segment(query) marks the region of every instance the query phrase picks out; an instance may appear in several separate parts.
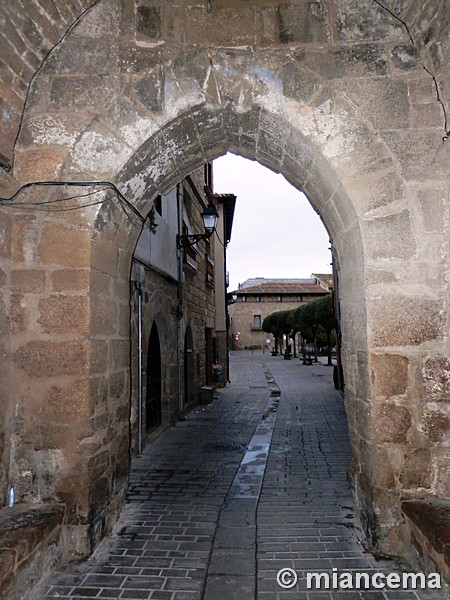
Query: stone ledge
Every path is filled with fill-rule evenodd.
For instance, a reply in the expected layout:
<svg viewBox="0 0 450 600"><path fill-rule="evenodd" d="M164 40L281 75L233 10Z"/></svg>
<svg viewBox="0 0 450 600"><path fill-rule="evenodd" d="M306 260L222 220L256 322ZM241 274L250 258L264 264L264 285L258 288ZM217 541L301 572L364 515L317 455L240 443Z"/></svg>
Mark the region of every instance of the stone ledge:
<svg viewBox="0 0 450 600"><path fill-rule="evenodd" d="M23 586L27 581L26 589L30 589L54 564L50 558L50 553L54 561L62 551L60 547L60 535L65 515L65 506L60 504L20 504L10 509L6 508L0 510L0 599L12 600L25 598ZM51 545L58 546L59 552L45 552Z"/></svg>
<svg viewBox="0 0 450 600"><path fill-rule="evenodd" d="M421 553L424 564L427 565L429 556L433 558L434 562L440 566L446 574L447 579L450 572L450 500L437 499L433 498L425 498L423 499L413 499L402 502L402 510L406 516L413 525L413 534L415 534L415 540L421 548Z"/></svg>

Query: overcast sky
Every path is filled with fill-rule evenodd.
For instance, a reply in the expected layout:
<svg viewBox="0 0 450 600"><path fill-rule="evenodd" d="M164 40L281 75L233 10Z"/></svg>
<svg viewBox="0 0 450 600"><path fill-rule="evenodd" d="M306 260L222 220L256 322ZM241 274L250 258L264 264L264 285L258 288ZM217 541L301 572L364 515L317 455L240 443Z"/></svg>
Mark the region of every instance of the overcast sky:
<svg viewBox="0 0 450 600"><path fill-rule="evenodd" d="M230 276L229 292L235 289L248 278L260 277L271 278L307 278L313 273L331 273L331 254L329 250L329 237L320 219L304 195L289 184L282 175L278 175L256 163L228 153L214 162L214 192L219 193L234 193L237 197L236 207L231 238L227 252L227 266Z"/></svg>

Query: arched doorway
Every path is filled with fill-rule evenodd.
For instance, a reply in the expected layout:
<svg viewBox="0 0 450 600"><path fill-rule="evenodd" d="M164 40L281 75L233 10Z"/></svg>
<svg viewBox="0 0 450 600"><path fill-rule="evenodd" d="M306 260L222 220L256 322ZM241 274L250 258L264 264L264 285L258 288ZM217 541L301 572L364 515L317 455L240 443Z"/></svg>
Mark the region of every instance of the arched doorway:
<svg viewBox="0 0 450 600"><path fill-rule="evenodd" d="M193 337L191 327L188 325L186 329L184 340L184 407L188 407L193 400L193 373L194 369L193 346Z"/></svg>
<svg viewBox="0 0 450 600"><path fill-rule="evenodd" d="M149 339L147 358L147 375L146 412L146 430L148 434L162 424L162 387L161 364L161 357L160 340L156 324L154 322Z"/></svg>
<svg viewBox="0 0 450 600"><path fill-rule="evenodd" d="M442 248L448 243L436 205L444 216L444 176L430 159L442 135L433 110L428 124L418 111L435 105L434 89L423 69L416 70L413 89L408 65L397 61L393 78L389 65L395 49L361 35L367 28L363 20L336 43L305 47L299 30L288 45L286 35L270 40L265 29L257 39L271 49L249 50L256 34L249 29L237 40L236 33L243 20L224 30L216 10L209 17L205 6L200 45L188 26L182 47L157 27L161 39L129 47L129 35L125 37L116 76L104 77L104 64L95 78L95 63L80 62L78 78L60 58L80 49L80 35L67 35L59 47L59 59L41 69L33 84L18 144L14 172L22 181L91 182L105 199L102 208L84 205L83 212L15 219L12 235L15 255L12 272L18 290L20 280L31 300L14 297L15 331L11 338L12 376L18 383L11 391L11 416L17 404L36 432L49 439L47 408L55 395L73 399L69 435L63 438L64 469L55 478L54 489L67 495L84 520L91 493L102 476L104 505L127 484L129 436L129 398L128 279L131 250L139 233L133 229L136 215L132 207L148 213L150 199L172 187L195 168L229 150L282 173L294 186L304 191L326 223L340 266L343 359L349 424L354 455L355 496L362 519L370 525L376 517L374 541L384 549L389 545L389 530L401 524L400 497L422 492L414 478L416 450L436 476L427 483L429 494L448 495L445 416L434 406L449 349L446 322L448 292ZM92 10L88 27L78 33L102 32L95 41L97 50L113 48L102 10L108 4L100 1ZM22 462L14 478L32 497L34 482L25 480L35 449L25 431L21 439ZM94 457L94 446L88 442L94 433L104 438L102 450L110 455L108 470ZM121 193L120 205L103 181L111 181ZM48 202L49 187L37 190L33 198ZM108 404L100 401L113 373L116 384L108 386ZM232 29L233 34L215 49L207 40L223 40ZM65 489L80 477L77 494ZM72 315L70 326L59 315ZM444 423L436 435L433 422ZM195 70L186 66L190 54Z"/></svg>

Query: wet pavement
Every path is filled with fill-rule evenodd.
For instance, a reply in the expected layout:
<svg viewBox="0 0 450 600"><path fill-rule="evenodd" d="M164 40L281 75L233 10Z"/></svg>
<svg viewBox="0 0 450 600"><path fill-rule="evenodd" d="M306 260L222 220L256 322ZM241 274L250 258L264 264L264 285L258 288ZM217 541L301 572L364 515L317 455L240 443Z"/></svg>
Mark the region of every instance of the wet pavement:
<svg viewBox="0 0 450 600"><path fill-rule="evenodd" d="M397 570L393 563L377 560L363 548L361 534L355 524L351 493L346 474L351 455L342 398L332 387L332 369L323 365L304 366L298 359L288 361L259 352L244 352L231 355L231 384L217 392L214 402L191 413L186 420L167 430L132 463L127 504L111 536L102 542L88 561L53 574L32 592L32 600L79 600L88 598L174 600L316 600L327 599L408 600L446 598L444 591L406 590L325 590L308 584L307 574L313 572L328 574L332 586L332 574L363 572L368 574L393 572ZM282 588L276 580L280 569L287 569L282 584L291 585L294 575L298 582L290 589Z"/></svg>

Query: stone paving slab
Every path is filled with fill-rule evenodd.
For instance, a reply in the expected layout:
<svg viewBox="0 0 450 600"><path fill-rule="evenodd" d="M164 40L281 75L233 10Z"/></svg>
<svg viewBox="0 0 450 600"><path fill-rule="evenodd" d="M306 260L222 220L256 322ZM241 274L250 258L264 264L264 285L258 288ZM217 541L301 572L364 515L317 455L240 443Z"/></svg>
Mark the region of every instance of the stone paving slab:
<svg viewBox="0 0 450 600"><path fill-rule="evenodd" d="M303 366L299 361L242 352L231 357L233 383L217 393L214 402L191 413L186 420L167 430L132 463L127 504L111 536L100 545L88 561L53 574L34 590L31 600L85 600L91 598L144 600L432 600L446 597L444 590L436 596L424 591L336 590L308 590L306 584L308 571L350 570L370 573L396 571L395 565L388 561L378 561L363 549L362 536L355 524L351 494L346 474L351 455L342 400L332 386L331 370L324 366ZM287 567L294 569L299 580L293 589L283 590L277 583L277 571Z"/></svg>

